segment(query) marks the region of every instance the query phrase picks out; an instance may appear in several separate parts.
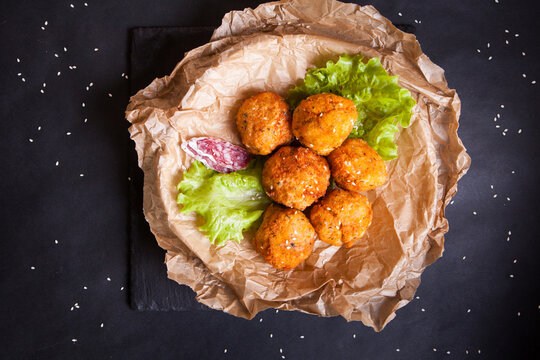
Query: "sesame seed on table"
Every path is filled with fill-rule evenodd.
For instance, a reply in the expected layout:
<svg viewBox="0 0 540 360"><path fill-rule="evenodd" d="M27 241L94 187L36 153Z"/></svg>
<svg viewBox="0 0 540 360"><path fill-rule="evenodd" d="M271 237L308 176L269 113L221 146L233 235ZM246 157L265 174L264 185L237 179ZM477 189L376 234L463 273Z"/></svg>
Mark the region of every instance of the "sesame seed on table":
<svg viewBox="0 0 540 360"><path fill-rule="evenodd" d="M536 26L540 2L499 0L443 2L382 0L366 1L395 23L413 26L423 52L444 69L446 79L462 100L459 134L473 161L445 212L450 229L445 238L444 255L424 271L418 291L380 334L359 323L275 309L260 312L250 322L198 305L191 290L168 280L163 262L164 251L157 247L142 213L142 173L138 168L123 113L131 95L157 77L168 75L186 51L205 43L226 12L257 6L260 2L245 0L196 2L183 0L105 2L101 1L37 2L6 0L2 5L0 65L2 69L0 155L2 203L1 279L3 287L1 320L3 359L95 358L226 359L425 359L482 357L487 359L534 358L538 354L537 335L540 312L540 286L538 280L538 238L540 158L538 109L540 90L535 84L540 75L540 47ZM348 286L340 279L334 279L342 287Z"/></svg>

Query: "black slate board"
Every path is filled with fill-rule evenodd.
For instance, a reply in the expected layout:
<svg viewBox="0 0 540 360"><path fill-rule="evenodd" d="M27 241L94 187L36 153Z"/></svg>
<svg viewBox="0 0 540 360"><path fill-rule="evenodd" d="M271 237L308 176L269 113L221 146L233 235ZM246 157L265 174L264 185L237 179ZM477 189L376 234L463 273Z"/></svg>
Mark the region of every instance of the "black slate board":
<svg viewBox="0 0 540 360"><path fill-rule="evenodd" d="M194 298L194 292L187 286L178 284L167 278L166 268L164 264L164 257L165 251L158 246L154 237L151 232L142 212L142 199L143 177L142 171L138 168L135 150L131 146L129 159L131 180L130 193L130 282L131 306L136 310L180 310L207 309L207 307L197 302ZM130 58L131 62L130 75L130 93L132 94L148 85L154 78L168 75L186 52L198 46L205 44L210 38L214 28L210 27L145 27L132 29ZM414 33L415 27L409 24L395 24L402 31Z"/></svg>

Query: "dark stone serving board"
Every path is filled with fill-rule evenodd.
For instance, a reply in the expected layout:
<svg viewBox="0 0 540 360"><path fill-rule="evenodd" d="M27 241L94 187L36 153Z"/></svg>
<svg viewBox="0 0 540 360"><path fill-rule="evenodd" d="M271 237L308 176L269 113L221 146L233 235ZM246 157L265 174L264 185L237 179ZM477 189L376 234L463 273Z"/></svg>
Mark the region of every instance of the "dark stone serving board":
<svg viewBox="0 0 540 360"><path fill-rule="evenodd" d="M193 291L188 287L177 283L167 278L167 272L164 263L165 251L159 247L149 228L142 211L143 172L137 167L137 158L133 145L129 151L130 176L131 180L130 191L130 220L129 225L130 247L130 284L131 306L138 310L180 310L207 309L195 300ZM132 29L131 34L130 69L130 93L132 94L148 85L155 78L170 74L175 65L183 58L185 52L208 42L213 32L214 27L143 27ZM415 26L407 24L395 24L403 31L415 33Z"/></svg>

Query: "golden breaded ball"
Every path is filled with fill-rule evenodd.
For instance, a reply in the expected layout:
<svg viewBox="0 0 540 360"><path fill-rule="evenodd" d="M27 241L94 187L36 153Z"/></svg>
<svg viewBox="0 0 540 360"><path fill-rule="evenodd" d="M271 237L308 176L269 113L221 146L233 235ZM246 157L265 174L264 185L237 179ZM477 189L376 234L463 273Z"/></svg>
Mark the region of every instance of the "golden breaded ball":
<svg viewBox="0 0 540 360"><path fill-rule="evenodd" d="M259 155L265 155L269 154L279 146L290 143L294 139L291 128L291 115L289 106L282 97L274 93L268 92L261 92L244 100L237 113L236 120L236 124L241 137L242 142L251 153Z"/></svg>
<svg viewBox="0 0 540 360"><path fill-rule="evenodd" d="M320 155L326 156L341 144L349 135L353 128L358 116L356 108L353 102L343 97L328 93L324 93L311 96L301 102L295 110L293 114L292 129L294 136L305 146L311 149Z"/></svg>
<svg viewBox="0 0 540 360"><path fill-rule="evenodd" d="M310 220L318 235L319 239L331 245L338 246L344 245L349 248L359 239L364 235L372 220L372 211L371 206L366 197L358 193L340 189L334 189L312 207L310 214Z"/></svg>
<svg viewBox="0 0 540 360"><path fill-rule="evenodd" d="M263 220L253 239L253 243L257 252L263 256L268 263L277 269L289 270L294 268L311 255L316 236L316 232L306 216L301 211L294 209L286 208L276 204L271 204L265 211L263 215Z"/></svg>
<svg viewBox="0 0 540 360"><path fill-rule="evenodd" d="M387 171L386 166L380 155L362 139L347 139L344 143L330 154L327 158L331 168L332 176L339 187L349 190L356 191L365 191L373 189L385 183L387 178Z"/></svg>
<svg viewBox="0 0 540 360"><path fill-rule="evenodd" d="M326 190L329 185L330 174L330 170L326 159L303 147L296 147L286 146L281 148L275 153L265 162L262 173L262 186L269 197L273 200L288 207L303 210L325 194Z"/></svg>

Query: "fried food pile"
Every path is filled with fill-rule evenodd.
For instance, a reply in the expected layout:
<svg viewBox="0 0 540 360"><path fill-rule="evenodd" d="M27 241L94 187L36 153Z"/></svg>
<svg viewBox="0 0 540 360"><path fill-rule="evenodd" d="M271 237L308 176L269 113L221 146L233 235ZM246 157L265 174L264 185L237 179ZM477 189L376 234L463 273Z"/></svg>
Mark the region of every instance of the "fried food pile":
<svg viewBox="0 0 540 360"><path fill-rule="evenodd" d="M372 221L373 213L367 197L359 192L373 189L385 183L387 179L386 165L379 154L362 139L348 138L358 117L353 101L334 94L324 93L311 96L302 101L295 109L292 116L288 105L280 95L263 91L243 101L237 113L236 122L243 144L254 155L271 155L265 162L262 174L262 184L266 193L276 204L271 204L265 211L262 222L253 239L256 250L276 269L287 270L294 268L310 256L316 238L331 245L351 247L365 234ZM331 177L337 186L329 190Z"/></svg>

